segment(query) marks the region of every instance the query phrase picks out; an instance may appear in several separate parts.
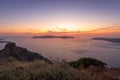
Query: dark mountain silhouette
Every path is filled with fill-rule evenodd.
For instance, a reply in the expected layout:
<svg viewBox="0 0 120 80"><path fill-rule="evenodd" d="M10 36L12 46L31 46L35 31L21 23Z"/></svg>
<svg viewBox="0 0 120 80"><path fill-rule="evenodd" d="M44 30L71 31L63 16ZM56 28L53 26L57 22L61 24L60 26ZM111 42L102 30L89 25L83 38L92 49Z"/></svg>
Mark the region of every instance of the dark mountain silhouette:
<svg viewBox="0 0 120 80"><path fill-rule="evenodd" d="M49 62L51 62L49 60L45 58L41 55L40 54L28 51L26 48L21 48L23 47L16 46L16 44L12 42L8 42L5 46L5 48L1 50L0 51L0 58L5 58L12 57L20 61L30 61L39 60L43 60Z"/></svg>

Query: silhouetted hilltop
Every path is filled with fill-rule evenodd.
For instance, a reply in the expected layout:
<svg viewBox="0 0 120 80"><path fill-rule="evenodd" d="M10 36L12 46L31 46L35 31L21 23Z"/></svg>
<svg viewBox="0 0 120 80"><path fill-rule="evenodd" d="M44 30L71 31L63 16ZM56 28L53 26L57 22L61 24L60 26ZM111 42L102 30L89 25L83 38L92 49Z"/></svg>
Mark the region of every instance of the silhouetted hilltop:
<svg viewBox="0 0 120 80"><path fill-rule="evenodd" d="M0 50L0 58L3 58L12 57L20 61L33 61L39 59L37 60L42 60L50 62L49 60L40 55L40 54L28 51L26 48L21 48L23 47L16 46L16 44L12 42L8 42L5 46L4 49Z"/></svg>
<svg viewBox="0 0 120 80"><path fill-rule="evenodd" d="M105 38L97 37L95 38L91 38L94 40L100 40L112 42L116 43L120 43L120 38Z"/></svg>
<svg viewBox="0 0 120 80"><path fill-rule="evenodd" d="M48 35L44 35L42 36L34 36L31 38L60 38L64 39L71 38L75 38L71 36L60 36Z"/></svg>

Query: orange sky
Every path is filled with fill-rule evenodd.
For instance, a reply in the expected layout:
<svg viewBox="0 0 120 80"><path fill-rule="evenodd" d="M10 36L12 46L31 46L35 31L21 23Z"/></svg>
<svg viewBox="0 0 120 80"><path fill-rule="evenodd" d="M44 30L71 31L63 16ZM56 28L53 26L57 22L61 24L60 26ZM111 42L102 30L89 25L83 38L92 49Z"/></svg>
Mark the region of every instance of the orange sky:
<svg viewBox="0 0 120 80"><path fill-rule="evenodd" d="M87 34L99 34L114 33L120 33L120 27L118 26L117 28L116 26L112 27L108 27L97 29L90 30L92 29L84 31L83 29L83 31L79 29L75 28L71 26L72 27L67 27L63 28L65 27L61 28L63 27L59 28L60 27L56 28L46 29L42 28L44 29L40 28L42 29L38 28L30 29L22 28L21 30L21 27L11 28L10 27L7 29L4 27L0 29L0 34L17 34L15 35L20 34L22 35L27 34L37 34L35 35L40 34L47 34L45 33L50 34L56 34L57 32L58 36L60 33L61 35L64 34L62 35L67 34L72 34L70 33L75 34L80 34L78 33Z"/></svg>
<svg viewBox="0 0 120 80"><path fill-rule="evenodd" d="M86 27L80 26L72 23L70 24L71 23L57 24L51 24L51 26L47 26L49 25L47 24L48 25L44 24L39 25L41 24L33 24L19 25L19 26L15 24L7 24L3 23L5 24L0 24L1 28L0 26L0 34L36 34L45 33L60 32L65 32L76 33L80 33L85 32L87 33L92 31L92 33L107 33L116 32L120 32L120 29L118 25L117 28L114 28L115 26L113 28L105 27L103 25L103 28L98 26L99 27L95 26L90 26L86 25ZM55 26L56 25L58 26Z"/></svg>

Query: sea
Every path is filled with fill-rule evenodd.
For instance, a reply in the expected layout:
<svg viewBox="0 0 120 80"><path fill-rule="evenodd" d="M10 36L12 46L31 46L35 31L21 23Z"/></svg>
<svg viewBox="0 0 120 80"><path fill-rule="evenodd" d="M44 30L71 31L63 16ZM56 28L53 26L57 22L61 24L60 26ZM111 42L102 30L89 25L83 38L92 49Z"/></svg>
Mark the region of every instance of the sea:
<svg viewBox="0 0 120 80"><path fill-rule="evenodd" d="M33 36L0 36L0 39L5 39L3 40L8 41L15 42L17 46L23 47L28 49L29 51L36 52L40 54L49 59L55 60L56 59L63 60L61 59L66 59L67 61L71 61L76 60L83 57L90 57L98 59L106 63L108 67L120 67L120 43L116 43L105 41L98 40L94 40L91 38L98 37L110 37L120 38L120 36L119 35L115 36L107 35L78 35L73 37L76 37L74 38L65 39L55 38L50 38L52 39L47 38L43 39L39 38L35 39L31 37ZM0 43L0 49L3 49L6 43Z"/></svg>

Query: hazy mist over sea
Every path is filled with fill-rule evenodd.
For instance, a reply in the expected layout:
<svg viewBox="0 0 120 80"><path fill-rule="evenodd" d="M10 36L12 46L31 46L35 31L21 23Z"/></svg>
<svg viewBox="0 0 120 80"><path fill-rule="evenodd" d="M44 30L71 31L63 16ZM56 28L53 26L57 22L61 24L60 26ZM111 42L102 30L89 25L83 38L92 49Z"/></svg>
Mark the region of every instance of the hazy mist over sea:
<svg viewBox="0 0 120 80"><path fill-rule="evenodd" d="M74 35L75 38L71 39L58 39L54 38L50 39L34 39L30 37L32 36L20 37L10 36L4 37L0 37L7 41L9 41L17 43L19 46L27 48L27 49L32 51L37 52L50 59L65 59L69 61L76 60L80 58L81 57L91 57L99 59L105 62L111 67L119 67L120 65L118 62L120 59L120 43L115 43L107 41L96 40L92 40L92 38L97 37L114 38L120 38L120 36L117 34L113 34L111 35ZM5 43L0 43L0 49L2 49L4 47Z"/></svg>

